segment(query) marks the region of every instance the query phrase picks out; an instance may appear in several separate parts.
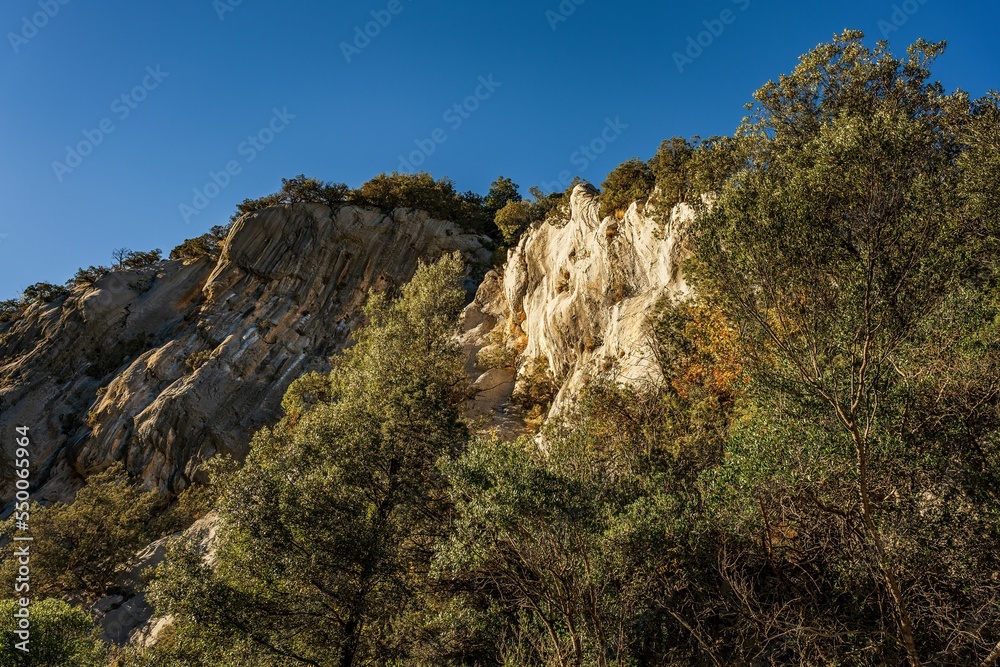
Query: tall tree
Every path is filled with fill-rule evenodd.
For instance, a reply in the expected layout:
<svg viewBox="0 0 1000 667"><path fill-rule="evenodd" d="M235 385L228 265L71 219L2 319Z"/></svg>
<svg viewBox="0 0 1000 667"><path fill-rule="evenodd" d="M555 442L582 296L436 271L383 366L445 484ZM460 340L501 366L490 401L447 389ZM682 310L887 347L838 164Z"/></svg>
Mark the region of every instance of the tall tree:
<svg viewBox="0 0 1000 667"><path fill-rule="evenodd" d="M963 345L976 336L995 337L995 331L980 331L968 308L988 286L970 280L981 275L982 246L996 239L970 230L965 219L957 163L967 145L972 108L965 93L946 94L940 85L929 81L931 65L945 46L918 41L902 59L891 55L885 43L866 49L860 32L847 32L803 57L796 70L756 92L757 108L740 131L743 169L727 185L712 212L703 216L693 230L697 287L718 302L741 331L742 351L759 386L776 399L769 406L784 419L805 419L821 427L811 446L822 447L833 468L843 469L849 493L819 502L863 536L859 557L870 563L885 593L892 620L886 631L896 638L910 665L922 665L927 654L942 648L913 621L931 586L912 568L931 553L912 554L906 548L928 499L949 488L950 511L958 511L973 492L945 473L948 460L970 456L995 425L996 388L987 363L960 381L953 373L931 378L926 371L932 357L940 370L964 356ZM953 399L969 408L963 419L976 426L961 434L943 405ZM991 559L987 552L948 552L956 564L964 557ZM948 321L959 329L951 336L937 336ZM924 400L931 388L940 391L938 404ZM965 393L961 398L949 392L961 381ZM803 452L808 450L811 435L802 430ZM937 461L924 467L916 464L923 457ZM997 631L995 614L985 624Z"/></svg>
<svg viewBox="0 0 1000 667"><path fill-rule="evenodd" d="M219 504L222 521L217 571L210 570L196 555L179 553L161 574L155 594L164 610L237 637L247 637L271 654L298 664L348 666L388 662L398 643L393 626L417 596L430 556L430 545L440 528L444 481L434 465L439 457L459 452L468 437L456 409L466 382L459 351L453 340L464 299L464 262L456 254L429 266L423 264L395 302L373 293L365 310L369 323L357 333L355 345L343 354L326 382L310 375L291 387L285 405L295 409L278 427L257 434L245 467L230 481Z"/></svg>

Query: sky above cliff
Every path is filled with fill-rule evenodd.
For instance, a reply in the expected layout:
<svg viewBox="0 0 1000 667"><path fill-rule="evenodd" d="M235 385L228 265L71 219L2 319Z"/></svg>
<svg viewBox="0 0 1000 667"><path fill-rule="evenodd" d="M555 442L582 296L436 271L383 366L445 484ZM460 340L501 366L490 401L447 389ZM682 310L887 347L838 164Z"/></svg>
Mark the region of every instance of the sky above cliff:
<svg viewBox="0 0 1000 667"><path fill-rule="evenodd" d="M277 190L281 178L301 173L356 186L381 171L423 170L454 179L458 189L484 192L498 174L552 191L576 175L599 185L608 171L628 157L650 157L666 136L730 134L746 112L743 106L764 82L794 68L798 56L845 28L863 29L872 43L886 35L898 53L918 37L950 42L934 73L950 89L960 87L977 96L1000 86L1000 44L995 36L1000 10L994 3L933 0L819 3L754 0L718 0L698 3L583 0L510 0L501 3L380 0L329 3L321 0L188 0L152 3L121 0L7 0L0 9L2 100L0 110L0 299L12 297L31 282L65 282L79 266L109 262L113 248L169 250L183 240L227 221L237 202Z"/></svg>

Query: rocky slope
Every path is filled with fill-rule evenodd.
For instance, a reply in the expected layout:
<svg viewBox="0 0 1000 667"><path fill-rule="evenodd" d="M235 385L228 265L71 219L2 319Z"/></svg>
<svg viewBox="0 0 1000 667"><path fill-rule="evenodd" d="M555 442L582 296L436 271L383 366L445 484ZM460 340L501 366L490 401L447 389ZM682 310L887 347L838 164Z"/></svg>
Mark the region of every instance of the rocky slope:
<svg viewBox="0 0 1000 667"><path fill-rule="evenodd" d="M84 478L119 461L149 486L176 493L198 474L200 463L218 453L244 454L251 433L278 417L281 398L290 382L305 372L327 368L328 358L344 346L360 317L360 308L369 291L395 288L410 280L419 260L433 260L446 252L461 251L470 264L470 292L491 257L488 240L417 211L399 209L389 216L377 210L346 206L335 212L322 204L272 208L242 218L234 227L218 262L166 262L134 272L117 272L54 303L33 305L23 317L0 332L0 433L11 433L18 424L32 428L35 499L68 498ZM4 456L11 456L12 438L4 438Z"/></svg>
<svg viewBox="0 0 1000 667"><path fill-rule="evenodd" d="M609 375L623 382L656 381L658 371L647 341L648 314L663 297L683 298L691 293L680 270L683 228L694 212L684 204L664 213L653 204L631 206L622 217L600 218L596 189L586 184L575 187L567 210L528 231L509 255L503 271L487 273L473 304L467 309L464 342L469 353L480 358L476 385L481 391L472 409L481 416L505 407L511 395L545 374L553 383L557 393L551 410L556 411L594 376Z"/></svg>
<svg viewBox="0 0 1000 667"><path fill-rule="evenodd" d="M278 418L281 399L289 383L307 371L328 369L328 358L346 345L368 291L394 289L411 278L419 260L432 260L447 252L460 251L469 263L469 290L476 295L465 311L462 338L474 391L466 409L472 417L510 436L525 426L511 396L543 374L553 381L555 413L593 376L610 373L621 381L655 381L656 367L646 341L647 315L660 299L690 294L680 270L681 231L693 212L682 205L664 215L652 204L631 206L622 218L600 218L596 189L580 184L563 210L528 231L500 269L484 273L490 258L489 241L419 212L400 209L388 216L374 209L312 205L273 208L246 216L234 226L218 261L166 262L138 271L114 273L54 304L37 304L8 329L0 350L0 433L24 423L32 428L39 499L68 499L86 477L120 460L148 485L169 492L179 491L198 475L200 464L217 453L243 456L252 432ZM142 573L159 562L171 537L144 548L119 584L120 593L94 606L106 640L118 643L153 641L170 620L154 618L141 589ZM216 519L210 516L188 530L210 556Z"/></svg>

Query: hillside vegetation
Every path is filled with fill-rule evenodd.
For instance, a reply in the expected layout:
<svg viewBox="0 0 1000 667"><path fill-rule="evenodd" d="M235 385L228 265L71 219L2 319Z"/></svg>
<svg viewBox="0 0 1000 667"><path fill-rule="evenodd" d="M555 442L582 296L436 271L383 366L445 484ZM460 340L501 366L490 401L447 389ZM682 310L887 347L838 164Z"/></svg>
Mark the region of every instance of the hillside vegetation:
<svg viewBox="0 0 1000 667"><path fill-rule="evenodd" d="M932 82L931 69L945 45L919 41L898 57L883 42L869 49L858 32L847 32L805 55L794 70L756 92L749 116L730 138L666 140L652 160L631 159L608 175L601 197L603 215L655 200L660 211L683 201L695 207L684 270L696 292L694 300L663 300L647 320L662 381L625 385L597 376L572 404L533 433L509 440L477 429L460 411L469 389L457 336L465 297L466 270L457 254L423 265L395 299L373 292L353 346L334 359L331 373L304 375L286 393L281 421L257 433L243 467L217 466L210 491L192 490L181 518L158 519L155 497L127 487L115 470L94 480L80 503L37 510L56 539L94 522L101 499L121 498L119 544L131 547L211 508L219 513L217 550L207 561L195 542L174 544L149 584L149 598L173 623L151 647L108 648L87 633L75 604L91 601L114 586L111 547L80 540L99 560L62 548L47 555L45 619L68 619L64 645L51 648L65 665L234 667L402 665L619 667L649 665L992 665L1000 662L1000 200L1000 95L976 99ZM491 234L506 248L564 202L562 193L523 200L507 178L478 200L427 176L382 175L356 191L300 176L274 196L242 204L239 215L264 206L307 202L419 207ZM5 640L0 665L22 664Z"/></svg>

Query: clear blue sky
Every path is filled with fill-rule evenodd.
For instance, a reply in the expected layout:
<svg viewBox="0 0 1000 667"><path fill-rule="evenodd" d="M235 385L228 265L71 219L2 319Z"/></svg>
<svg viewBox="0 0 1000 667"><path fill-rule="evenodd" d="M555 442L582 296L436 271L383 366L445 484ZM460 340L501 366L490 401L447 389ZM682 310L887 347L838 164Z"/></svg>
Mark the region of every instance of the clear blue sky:
<svg viewBox="0 0 1000 667"><path fill-rule="evenodd" d="M281 177L303 173L356 186L378 172L397 169L400 157L441 129L423 169L455 180L459 188L484 191L497 174L510 176L523 187L556 181L565 170L599 184L608 170L631 156L649 157L666 136L732 133L754 89L793 68L799 55L847 27L863 29L873 42L881 36L880 20L901 24L889 37L898 52L918 37L949 40L950 49L935 72L948 88L961 87L978 96L1000 85L1000 11L995 3L946 0L806 2L755 0L714 0L706 3L564 0L573 13L556 23L560 0L488 2L409 0L374 0L335 2L316 0L177 0L170 2L55 0L5 0L0 10L2 99L0 108L0 299L38 281L64 282L81 265L108 263L113 247L165 250L226 220L237 202L276 190ZM232 161L240 171L186 222L179 209ZM372 10L392 20L348 62L341 43L355 40L355 28L373 20ZM673 56L706 29L705 20L720 33L681 73ZM605 132L607 118L628 126L604 133L614 139L593 161L573 153ZM270 125L275 108L296 118L273 121L281 131L260 151L245 141ZM92 141L105 136L80 162L67 157L67 146ZM474 112L444 114L479 90ZM490 92L479 77L501 84ZM726 9L728 24L713 23Z"/></svg>

